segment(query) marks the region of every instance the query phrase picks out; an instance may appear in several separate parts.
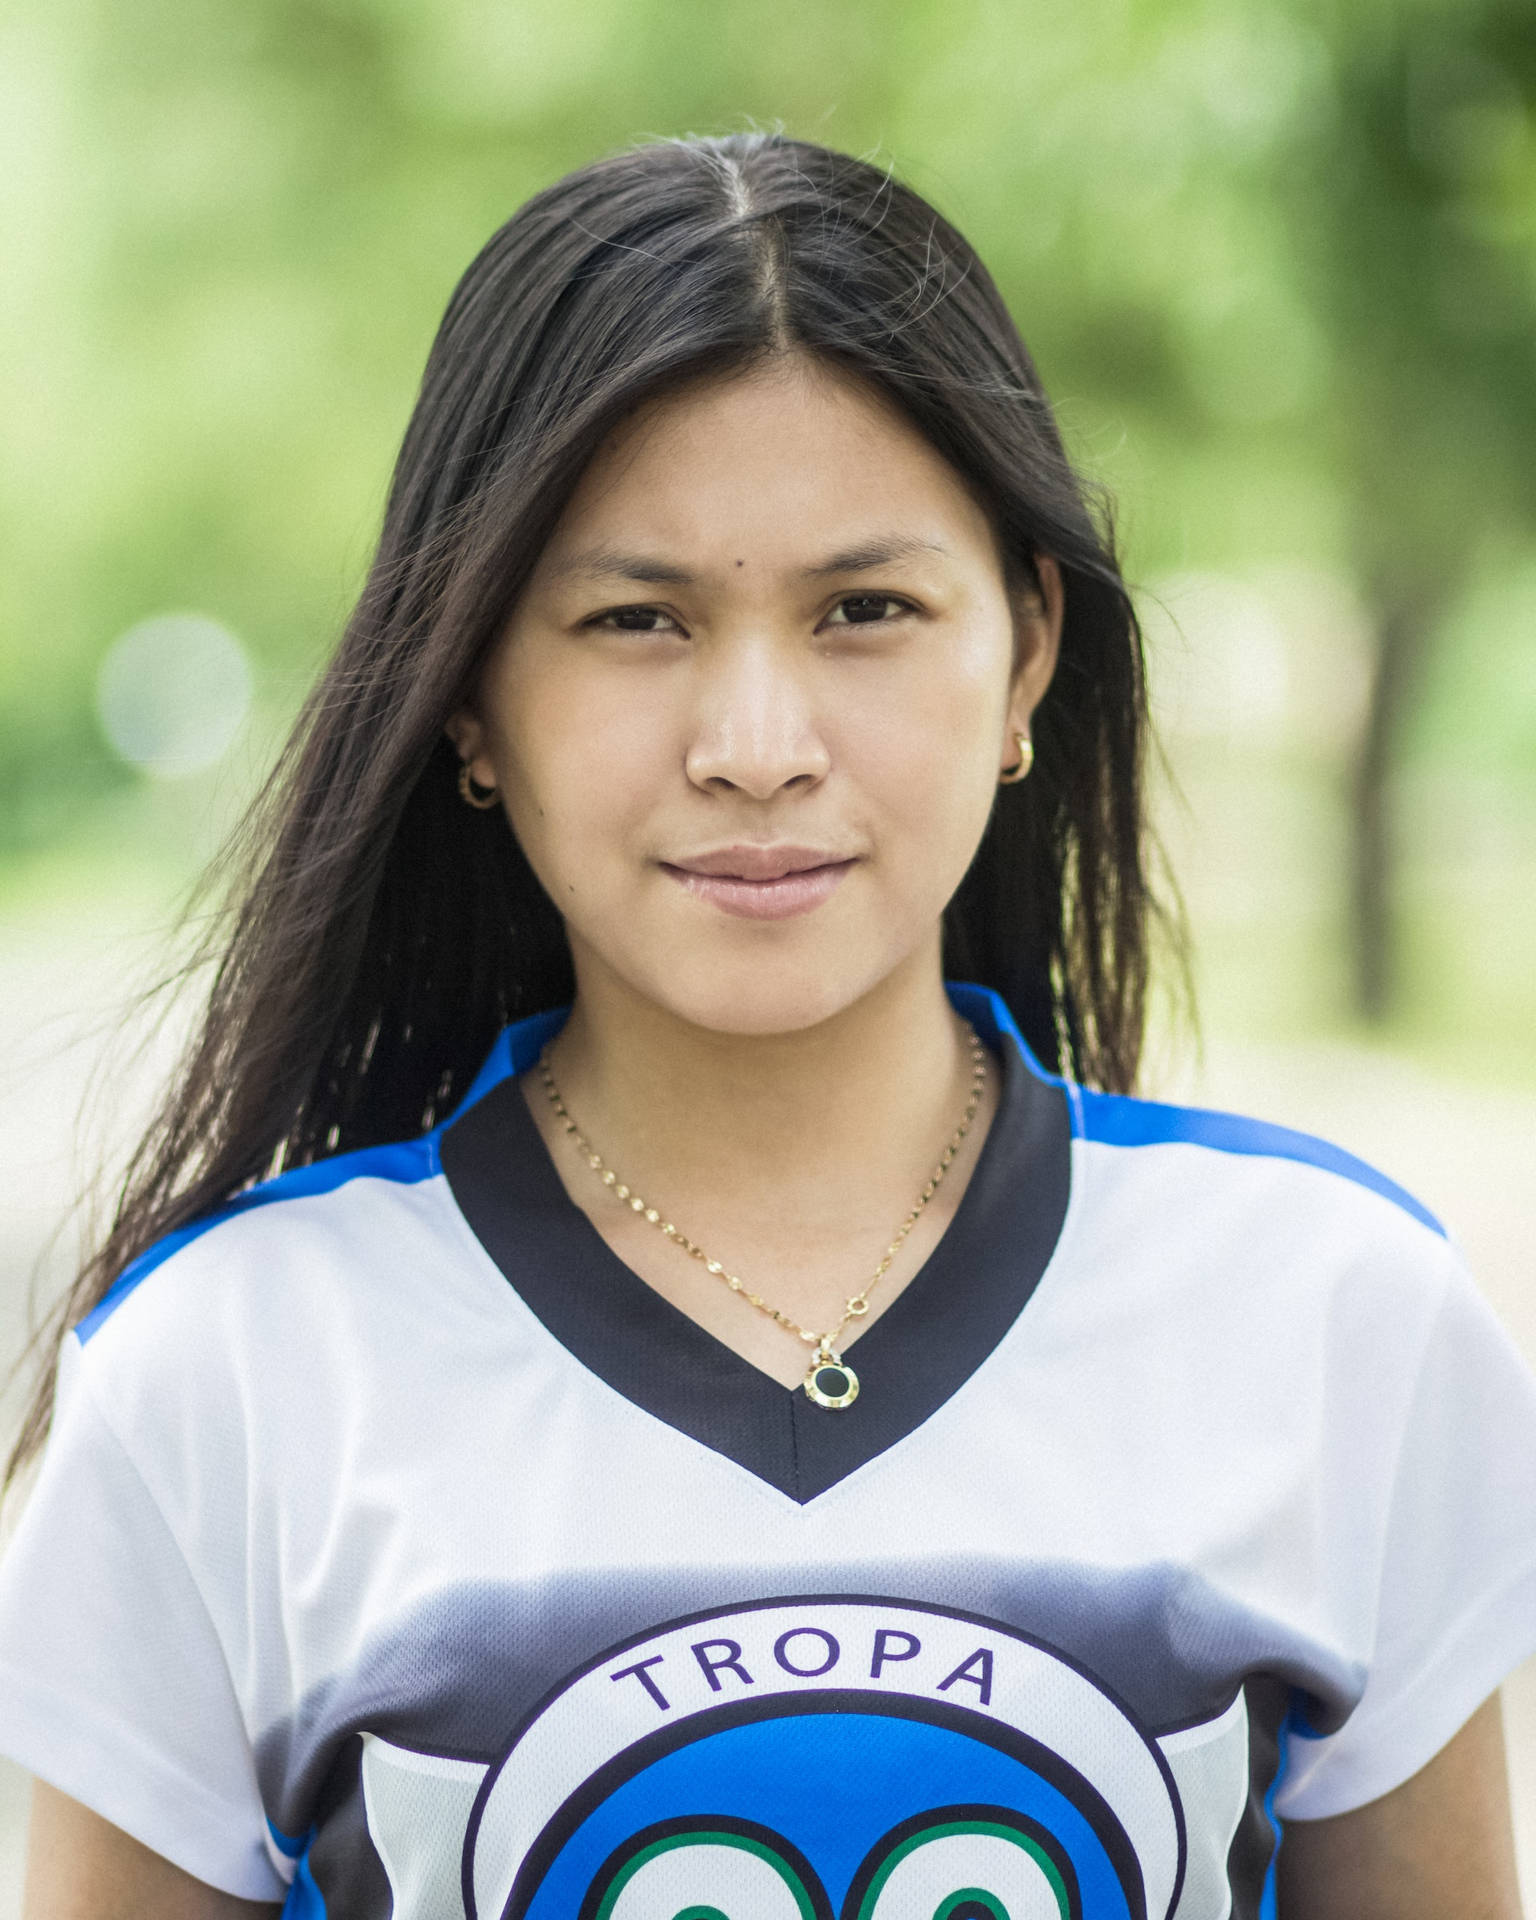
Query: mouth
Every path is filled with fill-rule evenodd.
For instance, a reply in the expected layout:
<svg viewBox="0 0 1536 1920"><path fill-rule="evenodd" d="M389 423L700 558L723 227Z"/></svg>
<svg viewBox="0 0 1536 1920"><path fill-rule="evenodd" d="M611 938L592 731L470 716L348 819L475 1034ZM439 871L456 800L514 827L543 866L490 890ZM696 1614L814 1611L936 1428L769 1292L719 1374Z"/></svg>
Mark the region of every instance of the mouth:
<svg viewBox="0 0 1536 1920"><path fill-rule="evenodd" d="M858 861L830 851L797 847L767 847L744 845L715 850L677 862L660 862L663 871L696 897L733 916L764 920L786 919L812 911L833 894Z"/></svg>

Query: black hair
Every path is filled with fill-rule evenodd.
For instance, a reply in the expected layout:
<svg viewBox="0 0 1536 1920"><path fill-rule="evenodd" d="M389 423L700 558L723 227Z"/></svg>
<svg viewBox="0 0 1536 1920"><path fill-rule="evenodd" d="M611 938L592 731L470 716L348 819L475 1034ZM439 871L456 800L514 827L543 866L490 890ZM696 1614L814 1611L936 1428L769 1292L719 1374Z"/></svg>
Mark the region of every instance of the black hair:
<svg viewBox="0 0 1536 1920"><path fill-rule="evenodd" d="M528 201L489 240L451 295L396 467L376 557L352 617L247 825L243 874L220 936L206 1013L182 1069L128 1170L113 1224L60 1309L55 1333L87 1311L131 1260L161 1237L275 1170L424 1130L456 1101L503 1023L568 1000L574 985L563 927L501 815L463 806L444 723L461 703L593 453L628 415L683 383L794 352L830 364L880 390L951 464L988 511L1010 575L1028 581L1043 554L1058 562L1066 591L1060 666L1034 720L1035 772L1000 791L977 856L944 916L946 970L999 991L1039 1057L1109 1089L1131 1087L1141 1050L1153 897L1144 867L1143 768L1147 719L1141 641L1106 519L1073 469L1031 359L993 281L966 240L921 197L872 164L777 134L648 143L578 170ZM12 1468L39 1446L50 1416L50 1372L39 1387Z"/></svg>

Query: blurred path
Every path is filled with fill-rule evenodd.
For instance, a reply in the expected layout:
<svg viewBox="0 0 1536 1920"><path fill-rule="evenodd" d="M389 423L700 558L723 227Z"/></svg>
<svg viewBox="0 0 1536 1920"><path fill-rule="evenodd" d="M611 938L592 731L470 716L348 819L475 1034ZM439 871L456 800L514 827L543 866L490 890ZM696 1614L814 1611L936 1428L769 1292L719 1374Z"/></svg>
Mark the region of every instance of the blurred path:
<svg viewBox="0 0 1536 1920"><path fill-rule="evenodd" d="M1284 1051L1213 1043L1205 1067L1170 1078L1155 1090L1164 1096L1234 1107L1326 1135L1378 1165L1442 1215L1462 1245L1494 1306L1536 1367L1536 1285L1531 1249L1536 1243L1536 1096L1450 1084L1388 1054L1348 1046L1305 1043ZM143 976L151 948L141 929L93 924L81 917L66 938L42 928L11 935L0 954L0 1358L14 1352L24 1324L28 1280L81 1172L76 1123L81 1100L119 1023L114 1012ZM1536 1920L1536 1668L1535 1662L1514 1678L1505 1697L1526 1906ZM25 1785L13 1769L0 1762L0 1920L18 1916ZM126 1137L166 1046L160 1044L137 1070L113 1073L97 1123L109 1136ZM62 1270L56 1254L46 1271Z"/></svg>

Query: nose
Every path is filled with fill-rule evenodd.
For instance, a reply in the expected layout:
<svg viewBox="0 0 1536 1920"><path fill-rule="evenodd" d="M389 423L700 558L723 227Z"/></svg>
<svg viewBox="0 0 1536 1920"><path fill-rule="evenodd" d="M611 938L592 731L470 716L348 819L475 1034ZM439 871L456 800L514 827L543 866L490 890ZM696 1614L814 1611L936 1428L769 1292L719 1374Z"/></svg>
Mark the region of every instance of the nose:
<svg viewBox="0 0 1536 1920"><path fill-rule="evenodd" d="M686 760L687 776L693 784L708 791L741 793L766 801L786 790L807 789L822 781L830 768L830 755L807 689L794 662L787 660L767 641L753 641L721 649L701 675L696 716Z"/></svg>

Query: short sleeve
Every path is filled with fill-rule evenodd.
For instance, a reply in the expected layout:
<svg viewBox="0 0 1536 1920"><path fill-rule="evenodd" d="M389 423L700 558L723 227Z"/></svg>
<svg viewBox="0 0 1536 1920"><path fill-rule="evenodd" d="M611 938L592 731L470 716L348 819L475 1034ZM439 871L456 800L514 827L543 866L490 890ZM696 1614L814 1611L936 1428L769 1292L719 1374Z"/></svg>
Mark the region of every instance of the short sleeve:
<svg viewBox="0 0 1536 1920"><path fill-rule="evenodd" d="M1340 1729L1324 1738L1298 1736L1289 1740L1286 1773L1274 1804L1283 1818L1320 1818L1351 1810L1389 1792L1429 1762L1518 1664L1536 1650L1536 1383L1512 1343L1457 1261L1424 1344L1397 1451L1376 1575L1374 1635L1362 1697ZM1369 1396L1372 1382L1366 1368L1358 1389Z"/></svg>
<svg viewBox="0 0 1536 1920"><path fill-rule="evenodd" d="M59 1406L41 1471L0 1568L0 1751L201 1880L249 1900L281 1900L287 1890L271 1859L250 1744L220 1641L191 1571L151 1493L93 1398L82 1351L71 1339L61 1368Z"/></svg>

